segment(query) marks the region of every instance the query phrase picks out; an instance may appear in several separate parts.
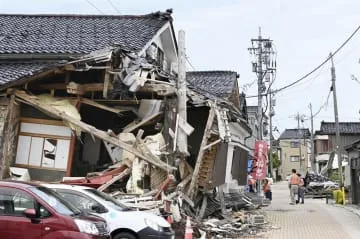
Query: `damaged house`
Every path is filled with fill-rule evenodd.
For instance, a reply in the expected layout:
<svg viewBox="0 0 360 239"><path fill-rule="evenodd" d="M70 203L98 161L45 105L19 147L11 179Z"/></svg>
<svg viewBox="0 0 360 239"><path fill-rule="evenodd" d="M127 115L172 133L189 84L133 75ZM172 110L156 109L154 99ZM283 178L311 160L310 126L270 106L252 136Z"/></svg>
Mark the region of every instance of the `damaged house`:
<svg viewBox="0 0 360 239"><path fill-rule="evenodd" d="M65 178L69 183L90 185L97 188L117 180L122 191L142 194L150 190L157 199L166 188L178 188L193 200L201 192L206 192L219 185L219 190L228 191L233 186L246 185L248 149L245 145L245 140L252 133L247 123L245 96L239 93L237 73L228 71L190 72L186 74L187 90L186 119L179 117L178 108L178 49L172 24L171 11L138 16L16 15L0 15L0 68L1 112L0 116L1 144L0 170L2 178L24 173L18 170L25 169L29 179L41 181L61 181ZM187 136L188 152L179 152L179 133Z"/></svg>

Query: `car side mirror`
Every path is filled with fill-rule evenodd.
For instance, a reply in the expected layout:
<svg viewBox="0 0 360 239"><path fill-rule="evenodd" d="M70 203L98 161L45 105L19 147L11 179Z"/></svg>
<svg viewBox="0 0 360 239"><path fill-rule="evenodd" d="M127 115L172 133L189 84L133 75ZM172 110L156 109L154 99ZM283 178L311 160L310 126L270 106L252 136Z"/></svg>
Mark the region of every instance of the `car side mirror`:
<svg viewBox="0 0 360 239"><path fill-rule="evenodd" d="M24 214L27 218L32 219L36 218L36 213L35 209L25 209L24 212Z"/></svg>
<svg viewBox="0 0 360 239"><path fill-rule="evenodd" d="M91 210L96 212L97 213L102 213L106 212L104 208L102 206L98 205L92 205L91 208Z"/></svg>

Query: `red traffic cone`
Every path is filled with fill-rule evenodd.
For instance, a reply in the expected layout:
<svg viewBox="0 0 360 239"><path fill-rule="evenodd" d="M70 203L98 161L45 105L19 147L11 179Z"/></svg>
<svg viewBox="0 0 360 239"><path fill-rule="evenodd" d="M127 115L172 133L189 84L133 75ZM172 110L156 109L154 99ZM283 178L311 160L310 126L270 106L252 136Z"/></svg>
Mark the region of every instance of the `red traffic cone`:
<svg viewBox="0 0 360 239"><path fill-rule="evenodd" d="M188 215L187 218L185 231L185 235L184 239L192 239L193 230L191 226L191 223L190 218Z"/></svg>

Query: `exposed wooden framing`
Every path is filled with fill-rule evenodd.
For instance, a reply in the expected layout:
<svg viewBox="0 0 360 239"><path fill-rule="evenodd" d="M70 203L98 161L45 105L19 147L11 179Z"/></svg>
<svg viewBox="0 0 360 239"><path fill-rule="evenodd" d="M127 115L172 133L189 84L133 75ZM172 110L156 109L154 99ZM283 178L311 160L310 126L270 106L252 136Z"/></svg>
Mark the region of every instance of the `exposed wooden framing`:
<svg viewBox="0 0 360 239"><path fill-rule="evenodd" d="M82 129L82 131L87 132L90 134L108 142L121 148L150 163L151 164L167 171L172 171L177 169L172 167L165 163L160 160L155 160L154 157L149 157L149 155L145 156L137 149L128 144L125 143L114 137L109 136L107 133L81 121L81 120L76 119L57 109L48 105L38 101L37 97L31 96L21 91L15 90L16 97L22 100L26 103L30 105L57 117L65 121L76 125Z"/></svg>
<svg viewBox="0 0 360 239"><path fill-rule="evenodd" d="M66 176L69 177L71 176L72 166L73 164L74 154L76 143L76 132L72 131L71 139L70 144L70 149L69 149L67 165L66 172ZM75 105L78 111L80 112L81 103L78 99L78 101L76 101Z"/></svg>
<svg viewBox="0 0 360 239"><path fill-rule="evenodd" d="M122 172L119 174L115 176L109 181L104 184L97 189L97 190L101 192L108 188L110 186L117 181L130 174L131 173L131 169L128 168L126 169Z"/></svg>
<svg viewBox="0 0 360 239"><path fill-rule="evenodd" d="M206 211L207 203L207 195L204 195L202 202L201 208L199 213L199 217L200 219L204 218L204 217Z"/></svg>
<svg viewBox="0 0 360 239"><path fill-rule="evenodd" d="M186 176L185 179L184 179L177 185L177 189L179 190L183 190L190 181L192 178L192 174L190 174Z"/></svg>
<svg viewBox="0 0 360 239"><path fill-rule="evenodd" d="M63 71L61 67L59 68L57 68L42 72L29 77L25 77L15 81L12 81L8 83L1 85L0 90L1 91L2 91L11 87L12 87L25 84L39 79L44 78L52 74L62 73Z"/></svg>
<svg viewBox="0 0 360 239"><path fill-rule="evenodd" d="M76 143L76 137L75 133L73 133L70 141L70 147L68 157L66 173L66 176L69 177L71 176L72 165L74 156L74 152Z"/></svg>
<svg viewBox="0 0 360 239"><path fill-rule="evenodd" d="M73 82L69 82L71 83L67 84L66 89L69 94L82 95L86 94L88 92L99 91L103 91L104 87L104 84L102 83L94 83L84 84L80 84Z"/></svg>
<svg viewBox="0 0 360 239"><path fill-rule="evenodd" d="M138 92L151 93L155 93L160 96L166 96L175 95L176 91L175 87L170 85L164 84L145 84L145 85L137 90Z"/></svg>
<svg viewBox="0 0 360 239"><path fill-rule="evenodd" d="M195 195L197 190L195 187L197 183L197 180L200 169L201 166L204 153L204 149L207 144L208 140L210 136L210 131L214 121L215 115L215 110L214 106L211 106L209 112L207 123L205 127L204 133L197 158L196 163L193 174L192 175L192 179L187 193L190 198L191 198Z"/></svg>
<svg viewBox="0 0 360 239"><path fill-rule="evenodd" d="M46 134L32 133L24 132L20 132L19 135L26 136L37 137L46 138L50 138L64 140L71 140L71 137L66 136L62 136Z"/></svg>
<svg viewBox="0 0 360 239"><path fill-rule="evenodd" d="M158 189L157 193L156 194L154 197L155 200L159 200L160 197L162 192L168 187L171 182L175 180L175 179L174 175L170 174L171 175L168 175L167 179L162 183Z"/></svg>
<svg viewBox="0 0 360 239"><path fill-rule="evenodd" d="M115 113L115 114L119 114L121 112L127 111L129 110L124 110L118 109L101 104L96 102L92 100L90 100L86 98L81 98L81 100L80 101L85 104L93 106L97 108L101 108L100 109Z"/></svg>
<svg viewBox="0 0 360 239"><path fill-rule="evenodd" d="M202 150L205 150L221 142L221 139L219 139L205 146Z"/></svg>
<svg viewBox="0 0 360 239"><path fill-rule="evenodd" d="M66 170L67 169L51 168L47 167L35 166L24 164L15 164L15 166L26 168L41 169L54 171L58 171L65 172Z"/></svg>
<svg viewBox="0 0 360 239"><path fill-rule="evenodd" d="M144 119L137 123L135 121L131 123L124 128L122 132L127 133L131 132L141 126L153 120L162 114L164 113L162 112L158 112L158 113L151 116L145 119Z"/></svg>
<svg viewBox="0 0 360 239"><path fill-rule="evenodd" d="M4 134L2 140L2 154L0 158L0 177L1 179L7 176L11 163L14 153L12 150L16 150L16 144L15 140L17 137L17 135L15 135L16 131L17 120L16 119L16 109L18 109L17 103L15 101L15 95L11 95L10 101L8 106L8 110L4 127Z"/></svg>
<svg viewBox="0 0 360 239"><path fill-rule="evenodd" d="M21 123L30 123L39 124L50 125L65 126L63 122L58 120L51 120L43 119L31 118L21 117L20 120Z"/></svg>
<svg viewBox="0 0 360 239"><path fill-rule="evenodd" d="M43 83L45 84L41 84L34 86L36 85L32 86L30 84L29 89L32 90L66 90L67 88L67 83L48 83L50 84Z"/></svg>
<svg viewBox="0 0 360 239"><path fill-rule="evenodd" d="M109 69L111 66L108 62L107 67L109 67L105 70L104 83L103 94L103 98L105 98L106 99L108 95L108 90L113 88L112 79L111 81L112 76L109 72Z"/></svg>

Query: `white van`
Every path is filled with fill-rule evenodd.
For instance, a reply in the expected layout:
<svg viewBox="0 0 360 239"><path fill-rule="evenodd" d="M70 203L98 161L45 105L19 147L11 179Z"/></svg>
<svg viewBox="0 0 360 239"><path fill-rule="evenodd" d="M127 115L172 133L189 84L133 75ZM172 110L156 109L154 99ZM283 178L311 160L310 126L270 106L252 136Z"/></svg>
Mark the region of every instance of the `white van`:
<svg viewBox="0 0 360 239"><path fill-rule="evenodd" d="M154 214L146 212L132 210L125 205L106 194L98 191L96 189L82 186L78 186L61 184L44 184L43 186L49 187L65 197L65 199L81 210L97 215L105 219L110 229L110 234L112 239L133 239L144 238L171 239L175 238L173 230L171 229L171 225L163 218Z"/></svg>

